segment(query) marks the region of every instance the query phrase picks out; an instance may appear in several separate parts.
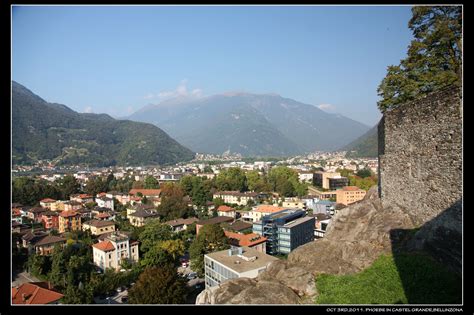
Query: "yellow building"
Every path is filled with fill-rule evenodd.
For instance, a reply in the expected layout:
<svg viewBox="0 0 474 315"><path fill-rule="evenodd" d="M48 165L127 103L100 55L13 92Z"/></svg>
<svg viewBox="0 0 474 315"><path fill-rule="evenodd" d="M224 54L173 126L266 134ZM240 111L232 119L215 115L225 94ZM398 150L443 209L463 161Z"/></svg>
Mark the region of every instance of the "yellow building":
<svg viewBox="0 0 474 315"><path fill-rule="evenodd" d="M82 229L83 231L90 230L92 235L99 235L112 232L115 231L115 223L111 221L101 220L89 220L91 221L84 222L82 225Z"/></svg>
<svg viewBox="0 0 474 315"><path fill-rule="evenodd" d="M366 191L357 187L358 186L346 186L348 187L344 187L341 189L336 191L336 202L341 204L348 205L356 202L361 200L365 197L366 193Z"/></svg>
<svg viewBox="0 0 474 315"><path fill-rule="evenodd" d="M59 216L59 233L63 233L67 231L72 231L81 230L81 215L75 211L62 211Z"/></svg>

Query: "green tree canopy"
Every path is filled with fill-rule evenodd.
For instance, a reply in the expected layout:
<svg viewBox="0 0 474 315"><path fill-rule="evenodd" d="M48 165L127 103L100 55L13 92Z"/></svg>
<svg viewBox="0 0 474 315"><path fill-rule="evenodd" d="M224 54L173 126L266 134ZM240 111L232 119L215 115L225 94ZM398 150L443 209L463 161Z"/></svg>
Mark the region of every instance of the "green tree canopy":
<svg viewBox="0 0 474 315"><path fill-rule="evenodd" d="M184 198L185 196L184 192L178 184L171 183L167 183L162 187L161 198L161 203L158 207L158 212L162 218L166 220L170 220L179 218L183 218L187 217L189 213L188 204Z"/></svg>
<svg viewBox="0 0 474 315"><path fill-rule="evenodd" d="M176 269L173 265L169 264L162 267L156 267L146 268L139 277L137 282L129 291L129 302L132 304L179 304L184 303L187 292L185 285L185 280L180 278L176 271Z"/></svg>
<svg viewBox="0 0 474 315"><path fill-rule="evenodd" d="M147 189L157 189L160 187L159 184L158 180L154 177L150 175L149 175L145 178L144 183L144 188Z"/></svg>
<svg viewBox="0 0 474 315"><path fill-rule="evenodd" d="M450 85L462 86L462 6L414 6L412 10L412 17L408 24L415 38L411 43L408 49L408 56L400 62L400 65L388 67L387 74L378 87L378 94L382 98L378 103L378 108L383 112L398 105L414 99L420 96Z"/></svg>
<svg viewBox="0 0 474 315"><path fill-rule="evenodd" d="M247 190L247 182L246 177L244 171L237 167L232 167L227 169L222 170L216 178L216 186L218 190L223 191L240 191L242 192Z"/></svg>
<svg viewBox="0 0 474 315"><path fill-rule="evenodd" d="M191 268L200 275L204 275L204 255L208 253L214 252L230 248L228 241L228 239L225 235L224 230L217 224L211 224L209 225L204 225L199 231L199 233L195 239L192 243L189 249L190 256L191 260Z"/></svg>

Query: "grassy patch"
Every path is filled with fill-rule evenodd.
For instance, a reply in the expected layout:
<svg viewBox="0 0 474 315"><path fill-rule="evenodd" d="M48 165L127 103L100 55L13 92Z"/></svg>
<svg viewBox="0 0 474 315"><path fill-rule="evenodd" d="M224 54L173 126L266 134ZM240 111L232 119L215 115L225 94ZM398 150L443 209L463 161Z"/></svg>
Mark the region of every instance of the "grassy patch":
<svg viewBox="0 0 474 315"><path fill-rule="evenodd" d="M401 254L396 256L390 255L382 255L367 269L359 273L351 275L319 275L316 280L316 285L320 294L316 300L316 304L441 304L456 304L461 303L461 278L447 270L428 256L421 254Z"/></svg>

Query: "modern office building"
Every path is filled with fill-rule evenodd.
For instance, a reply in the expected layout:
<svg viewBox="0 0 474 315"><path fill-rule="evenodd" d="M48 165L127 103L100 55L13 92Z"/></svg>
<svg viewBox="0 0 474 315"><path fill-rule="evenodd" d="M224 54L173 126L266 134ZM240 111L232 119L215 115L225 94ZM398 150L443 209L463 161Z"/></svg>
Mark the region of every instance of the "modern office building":
<svg viewBox="0 0 474 315"><path fill-rule="evenodd" d="M305 244L314 240L314 227L315 221L314 217L307 217L305 211L298 209L285 209L262 217L261 221L253 222L253 232L267 237L266 252L271 255L282 254L287 254L299 246Z"/></svg>
<svg viewBox="0 0 474 315"><path fill-rule="evenodd" d="M249 278L254 278L258 276L258 274L265 270L270 263L279 259L276 258L248 247L240 247L207 254L204 256L205 276L205 284L206 288L212 287L218 285L227 280L231 279L244 277Z"/></svg>
<svg viewBox="0 0 474 315"><path fill-rule="evenodd" d="M332 190L341 188L348 185L349 182L347 177L342 177L339 172L325 172L319 171L314 173L314 183L315 185L323 188Z"/></svg>

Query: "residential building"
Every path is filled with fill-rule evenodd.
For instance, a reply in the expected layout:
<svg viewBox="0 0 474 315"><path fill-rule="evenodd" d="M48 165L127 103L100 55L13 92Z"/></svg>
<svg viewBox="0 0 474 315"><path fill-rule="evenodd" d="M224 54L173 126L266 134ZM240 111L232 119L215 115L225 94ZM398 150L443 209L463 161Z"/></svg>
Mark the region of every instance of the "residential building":
<svg viewBox="0 0 474 315"><path fill-rule="evenodd" d="M42 238L33 245L36 253L38 255L51 255L53 252L55 245L59 244L60 246L64 246L66 243L66 239L62 237L52 235L48 235Z"/></svg>
<svg viewBox="0 0 474 315"><path fill-rule="evenodd" d="M70 198L71 201L75 201L79 203L83 204L91 202L94 202L94 197L90 195L86 194L73 194L75 195L71 195Z"/></svg>
<svg viewBox="0 0 474 315"><path fill-rule="evenodd" d="M152 211L155 210L155 207L151 205L141 204L135 204L127 208L127 217L137 211L144 210L148 210Z"/></svg>
<svg viewBox="0 0 474 315"><path fill-rule="evenodd" d="M203 220L196 222L196 235L200 234L199 233L199 230L205 225L216 224L220 224L224 222L233 222L234 220L234 218L225 216L218 216L210 219L204 220Z"/></svg>
<svg viewBox="0 0 474 315"><path fill-rule="evenodd" d="M213 198L221 198L224 202L229 204L246 205L250 201L254 201L252 202L257 203L262 197L263 199L263 195L255 192L246 192L242 193L238 191L219 191L221 192L216 192L213 194Z"/></svg>
<svg viewBox="0 0 474 315"><path fill-rule="evenodd" d="M247 247L252 248L262 253L266 253L266 244L267 238L259 234L254 233L246 234L242 234L229 231L224 231L226 236L229 240L229 242L232 246L239 247Z"/></svg>
<svg viewBox="0 0 474 315"><path fill-rule="evenodd" d="M45 230L58 229L59 227L59 213L54 211L47 211L42 213L42 217L41 220L45 229Z"/></svg>
<svg viewBox="0 0 474 315"><path fill-rule="evenodd" d="M42 219L42 214L49 210L45 209L47 208L37 207L32 207L27 210L27 217L32 220L36 223L40 223Z"/></svg>
<svg viewBox="0 0 474 315"><path fill-rule="evenodd" d="M268 238L267 245L266 243L267 254L273 255L278 254L288 254L293 250L299 246L305 244L314 240L314 217L307 217L305 211L298 209L285 209L262 217L261 221L253 222L253 232L264 236Z"/></svg>
<svg viewBox="0 0 474 315"><path fill-rule="evenodd" d="M287 208L295 208L302 209L306 210L306 203L302 200L299 198L295 197L291 197L289 198L285 198L283 202L282 203L282 207Z"/></svg>
<svg viewBox="0 0 474 315"><path fill-rule="evenodd" d="M285 209L284 207L280 207L271 205L259 205L254 207L253 206L252 210L242 214L242 220L251 222L255 222L258 221L265 215L281 211L281 210Z"/></svg>
<svg viewBox="0 0 474 315"><path fill-rule="evenodd" d="M224 205L222 205L217 208L217 212L218 216L226 216L236 218L236 211L234 208Z"/></svg>
<svg viewBox="0 0 474 315"><path fill-rule="evenodd" d="M72 231L81 230L81 214L75 211L69 211L65 210L60 213L59 218L59 233L63 233L67 231Z"/></svg>
<svg viewBox="0 0 474 315"><path fill-rule="evenodd" d="M95 199L95 203L96 201L98 207L107 208L113 210L114 210L114 201L112 198L108 198L104 196L105 197L98 197Z"/></svg>
<svg viewBox="0 0 474 315"><path fill-rule="evenodd" d="M138 196L139 193L143 194L142 195L142 196L149 197L160 197L161 193L161 189L132 189L129 191L129 195Z"/></svg>
<svg viewBox="0 0 474 315"><path fill-rule="evenodd" d="M64 295L55 291L51 290L50 284L45 282L31 282L27 283L23 283L17 287L12 287L12 304L42 305L47 304L58 304L61 299Z"/></svg>
<svg viewBox="0 0 474 315"><path fill-rule="evenodd" d="M104 271L108 268L111 268L117 271L121 269L121 264L123 260L127 260L131 262L138 262L139 258L138 245L138 241L131 241L128 235L118 232L114 232L98 243L92 245L93 249L93 260L94 264Z"/></svg>
<svg viewBox="0 0 474 315"><path fill-rule="evenodd" d="M63 211L73 211L78 210L82 208L82 203L79 202L74 200L69 200L71 201L63 201L62 203L63 207Z"/></svg>
<svg viewBox="0 0 474 315"><path fill-rule="evenodd" d="M244 277L249 278L255 278L268 267L271 262L279 260L276 258L248 247L240 247L207 254L204 256L205 278L205 284L206 288L213 287L222 283L230 279L240 278Z"/></svg>
<svg viewBox="0 0 474 315"><path fill-rule="evenodd" d="M127 217L131 225L138 227L144 226L150 219L154 219L159 217L159 215L156 210L150 210L152 209L148 210L139 210L127 215Z"/></svg>
<svg viewBox="0 0 474 315"><path fill-rule="evenodd" d="M199 221L199 219L194 217L189 218L185 219L179 218L181 219L171 220L164 223L170 225L173 230L173 232L178 232L184 230L186 230L188 226Z"/></svg>
<svg viewBox="0 0 474 315"><path fill-rule="evenodd" d="M336 191L326 191L324 192L316 190L312 190L316 197L320 200L336 200Z"/></svg>
<svg viewBox="0 0 474 315"><path fill-rule="evenodd" d="M78 210L75 211L80 214L81 218L82 221L86 221L93 218L93 214L91 209L84 208L82 208Z"/></svg>
<svg viewBox="0 0 474 315"><path fill-rule="evenodd" d="M299 172L298 174L298 178L300 182L304 182L313 183L314 172Z"/></svg>
<svg viewBox="0 0 474 315"><path fill-rule="evenodd" d="M328 214L333 215L335 210L336 202L334 202L326 200L321 200L316 203L314 208L313 209L313 214L320 213L324 214Z"/></svg>
<svg viewBox="0 0 474 315"><path fill-rule="evenodd" d="M336 192L336 202L341 204L348 205L356 202L361 200L365 197L366 193L366 191L356 186L347 186Z"/></svg>
<svg viewBox="0 0 474 315"><path fill-rule="evenodd" d="M105 196L108 198L113 199L113 198L117 199L120 204L124 205L130 202L131 201L131 197L129 194L113 191L111 192L107 192Z"/></svg>
<svg viewBox="0 0 474 315"><path fill-rule="evenodd" d="M45 237L48 236L48 233L42 230L37 230L35 231L31 229L22 236L22 247L28 249L28 253L30 254L34 252L34 244L35 244L40 240Z"/></svg>
<svg viewBox="0 0 474 315"><path fill-rule="evenodd" d="M92 235L99 235L107 233L114 232L115 230L115 223L112 221L104 221L93 219L82 224L82 229L83 231L90 230Z"/></svg>
<svg viewBox="0 0 474 315"><path fill-rule="evenodd" d="M349 179L346 177L341 177L343 176L339 177L328 178L329 185L329 189L331 190L335 190L348 186L349 182Z"/></svg>
<svg viewBox="0 0 474 315"><path fill-rule="evenodd" d="M56 200L49 198L45 198L40 201L40 206L44 208L48 208L51 209L52 205L56 203Z"/></svg>
<svg viewBox="0 0 474 315"><path fill-rule="evenodd" d="M321 213L317 213L312 215L311 216L315 218L315 222L314 233L315 239L323 238L326 232L328 226L331 221L331 216L327 214Z"/></svg>

